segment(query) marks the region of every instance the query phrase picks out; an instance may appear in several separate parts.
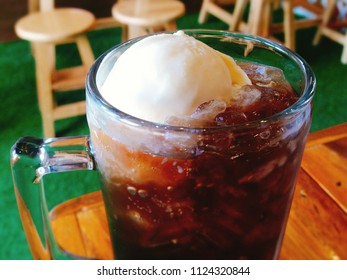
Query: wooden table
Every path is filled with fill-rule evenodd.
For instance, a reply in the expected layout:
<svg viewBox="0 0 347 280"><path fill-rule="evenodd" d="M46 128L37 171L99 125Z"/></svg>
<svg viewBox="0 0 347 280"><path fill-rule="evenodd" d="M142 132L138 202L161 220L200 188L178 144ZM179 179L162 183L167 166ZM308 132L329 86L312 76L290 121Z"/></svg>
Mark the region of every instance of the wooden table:
<svg viewBox="0 0 347 280"><path fill-rule="evenodd" d="M309 136L304 155L291 210L279 259L347 259L347 130L347 123L313 133ZM95 192L70 201L55 208L51 215L53 230L58 244L63 248L75 254L100 259L112 259L111 243L108 233L104 206L100 192Z"/></svg>

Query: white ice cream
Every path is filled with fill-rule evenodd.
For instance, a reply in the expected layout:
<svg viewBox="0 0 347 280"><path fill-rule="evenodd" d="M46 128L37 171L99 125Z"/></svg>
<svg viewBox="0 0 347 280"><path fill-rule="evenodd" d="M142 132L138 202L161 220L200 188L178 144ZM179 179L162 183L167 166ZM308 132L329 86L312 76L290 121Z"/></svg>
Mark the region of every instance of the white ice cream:
<svg viewBox="0 0 347 280"><path fill-rule="evenodd" d="M251 83L247 76L235 62L232 58L217 51L179 30L174 34L163 34L150 36L134 44L121 55L110 72L100 91L103 96L110 104L126 113L142 119L154 122L163 123L172 116L182 117L191 115L199 105L212 100L223 100L229 105L235 88Z"/></svg>

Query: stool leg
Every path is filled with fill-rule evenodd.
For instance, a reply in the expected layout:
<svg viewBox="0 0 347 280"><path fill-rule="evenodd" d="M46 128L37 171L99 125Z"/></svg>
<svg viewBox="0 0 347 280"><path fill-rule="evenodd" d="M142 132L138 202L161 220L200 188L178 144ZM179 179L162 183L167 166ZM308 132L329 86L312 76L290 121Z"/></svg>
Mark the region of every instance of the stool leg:
<svg viewBox="0 0 347 280"><path fill-rule="evenodd" d="M346 64L347 64L347 33L344 37L343 50L341 59L341 63Z"/></svg>
<svg viewBox="0 0 347 280"><path fill-rule="evenodd" d="M296 45L295 34L295 27L294 20L293 5L292 0L285 0L283 1L284 19L284 28L285 46L293 50L295 50Z"/></svg>
<svg viewBox="0 0 347 280"><path fill-rule="evenodd" d="M37 12L39 9L39 1L37 0L28 0L27 5L28 9L28 13L30 13Z"/></svg>
<svg viewBox="0 0 347 280"><path fill-rule="evenodd" d="M251 34L258 35L262 27L262 18L267 0L258 0L256 1L251 1L249 17L248 18L248 22L247 31Z"/></svg>
<svg viewBox="0 0 347 280"><path fill-rule="evenodd" d="M51 83L52 67L53 69L52 60L52 56L55 53L53 45L44 43L35 43L35 53L36 75L36 80L39 106L41 113L43 130L43 134L46 138L55 136L54 121L54 101L52 88Z"/></svg>
<svg viewBox="0 0 347 280"><path fill-rule="evenodd" d="M337 0L328 0L327 7L324 12L323 19L321 25L319 26L314 38L313 43L314 45L318 45L320 41L323 31L321 30L327 26L333 14L334 8L335 8L337 4Z"/></svg>
<svg viewBox="0 0 347 280"><path fill-rule="evenodd" d="M258 31L260 36L267 38L270 36L270 28L272 21L272 13L273 9L272 4L273 6L273 0L267 0L266 3L264 3L263 11L261 21L260 30Z"/></svg>
<svg viewBox="0 0 347 280"><path fill-rule="evenodd" d="M89 69L93 63L95 59L94 55L89 42L86 36L87 35L81 35L76 38L76 42L81 58L83 65Z"/></svg>
<svg viewBox="0 0 347 280"><path fill-rule="evenodd" d="M138 26L128 26L128 38L126 39L130 39L141 36L146 35L147 33L145 29L145 28Z"/></svg>
<svg viewBox="0 0 347 280"><path fill-rule="evenodd" d="M229 30L231 31L235 31L240 30L240 26L239 26L242 21L242 18L246 7L249 1L250 0L236 0L235 7L233 12L233 16L231 22L231 23L229 26Z"/></svg>
<svg viewBox="0 0 347 280"><path fill-rule="evenodd" d="M250 6L250 11L248 17L248 21L246 31L247 32L254 35L260 35L260 32L265 28L263 27L265 20L264 22L263 16L266 11L266 5L268 5L268 0L259 0L255 1L251 1ZM246 47L244 51L244 55L246 56L253 50L254 44L249 41L248 40Z"/></svg>
<svg viewBox="0 0 347 280"><path fill-rule="evenodd" d="M121 38L122 42L125 42L129 37L129 30L127 25L122 24L122 33Z"/></svg>
<svg viewBox="0 0 347 280"><path fill-rule="evenodd" d="M207 19L208 15L208 8L209 2L213 2L213 0L203 0L203 1L200 11L198 21L200 23L205 23Z"/></svg>
<svg viewBox="0 0 347 280"><path fill-rule="evenodd" d="M173 31L177 30L177 26L175 21L170 22L166 23L164 27L165 29L165 30L169 31Z"/></svg>
<svg viewBox="0 0 347 280"><path fill-rule="evenodd" d="M39 0L40 4L39 3L40 9L40 11L49 11L53 9L54 9L55 5L55 1L53 0Z"/></svg>

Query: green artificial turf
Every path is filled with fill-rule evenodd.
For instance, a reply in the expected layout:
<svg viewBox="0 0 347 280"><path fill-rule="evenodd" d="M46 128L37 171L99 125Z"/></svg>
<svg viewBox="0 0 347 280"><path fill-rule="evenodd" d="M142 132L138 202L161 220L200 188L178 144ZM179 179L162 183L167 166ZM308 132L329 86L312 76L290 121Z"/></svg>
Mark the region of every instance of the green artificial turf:
<svg viewBox="0 0 347 280"><path fill-rule="evenodd" d="M0 259L32 259L23 231L15 200L10 168L10 148L19 137L29 135L42 137L41 120L37 103L34 62L30 52L30 46L26 41L18 41L0 44L0 107L1 111L0 124L0 159L2 168L0 170ZM297 31L297 52L312 66L317 78L317 89L314 101L312 131L323 129L347 121L347 86L343 83L347 82L347 66L340 63L342 47L336 43L324 38L318 46L311 46L315 28ZM49 175L45 180L48 196L54 194L48 204L53 205L60 202L69 197L77 196L84 192L93 190L98 188L97 174L87 172L74 172L70 174ZM96 57L114 45L120 42L120 30L116 28L91 32L88 36ZM78 135L87 134L88 130L85 117L77 117L60 121L56 124L58 136ZM211 16L206 24L198 24L197 20L198 14L187 14L178 21L178 29L193 28L226 29L226 25ZM67 45L58 48L58 66L61 67L80 63L75 45ZM84 92L80 90L77 94L78 98L84 98Z"/></svg>

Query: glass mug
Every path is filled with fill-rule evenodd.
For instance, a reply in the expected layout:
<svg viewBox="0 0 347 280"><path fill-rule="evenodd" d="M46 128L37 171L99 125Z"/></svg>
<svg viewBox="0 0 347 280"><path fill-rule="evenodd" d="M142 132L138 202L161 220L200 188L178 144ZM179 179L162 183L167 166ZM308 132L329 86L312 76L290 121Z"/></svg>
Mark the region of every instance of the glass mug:
<svg viewBox="0 0 347 280"><path fill-rule="evenodd" d="M49 221L41 177L49 173L85 169L99 171L102 182L102 190L114 255L118 259L277 259L286 224L306 139L311 123L311 105L315 87L315 77L307 63L295 53L279 44L263 38L244 34L207 30L185 30L186 33L239 61L247 61L282 68L286 78L299 95L298 101L280 113L261 120L230 126L196 128L182 127L153 123L130 116L107 103L100 94L99 89L116 60L128 48L143 37L136 38L112 48L96 60L89 72L86 83L87 116L90 136L68 137L45 139L23 137L12 147L11 160L17 202L28 211L21 216L29 243L33 240L33 231L47 258L76 258L81 257L62 252L56 244ZM27 230L28 223L23 220L29 218L34 231Z"/></svg>

